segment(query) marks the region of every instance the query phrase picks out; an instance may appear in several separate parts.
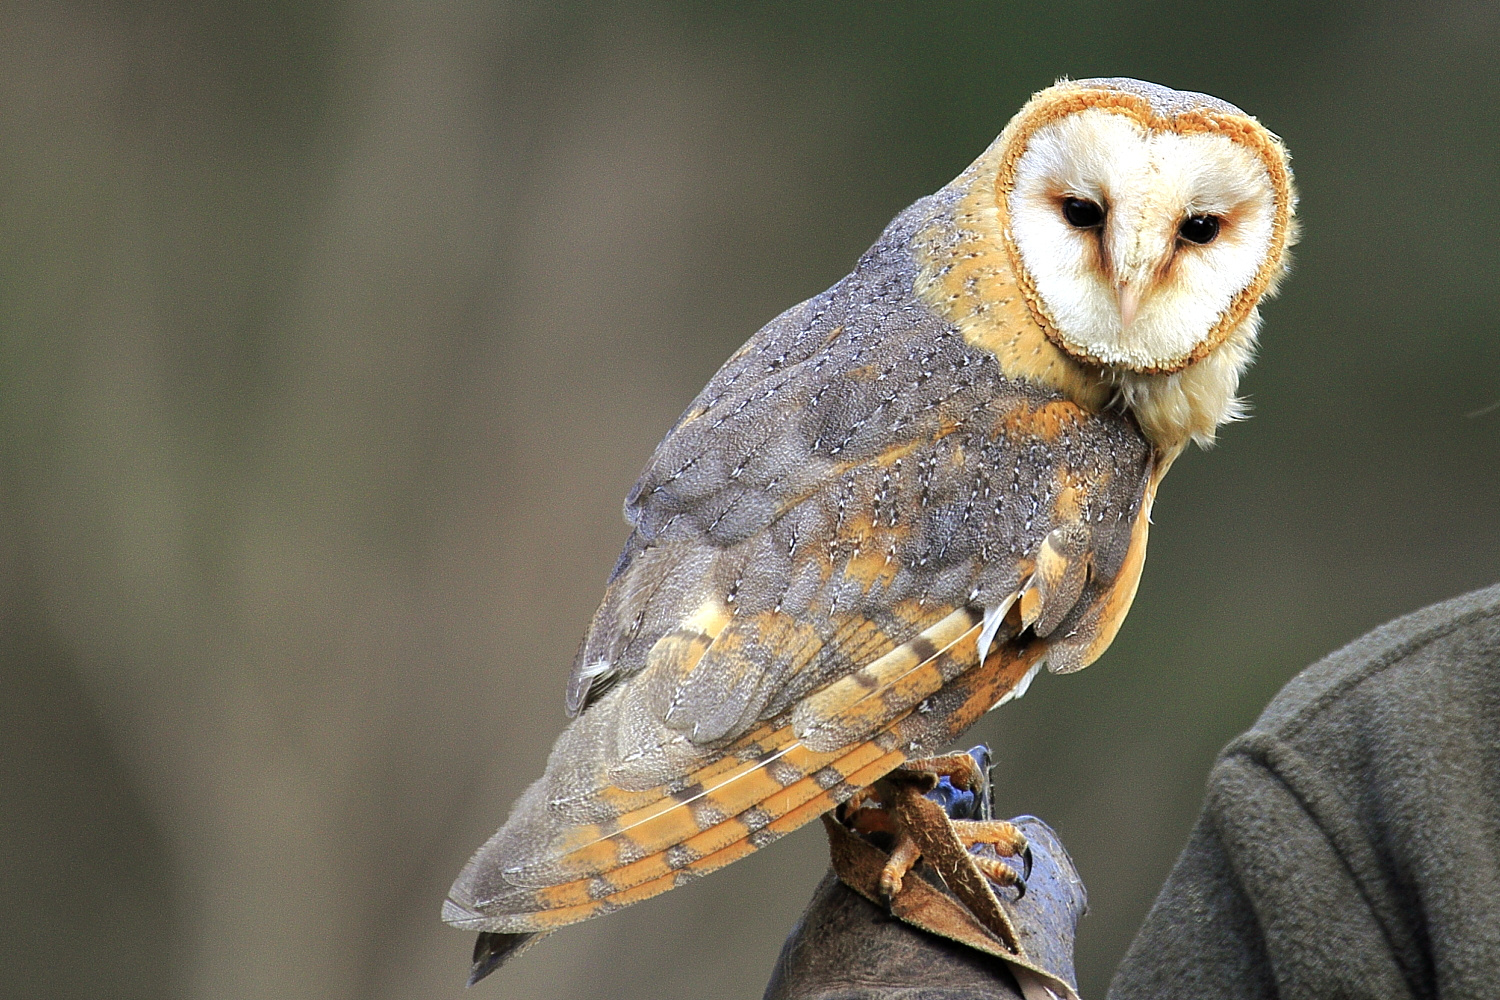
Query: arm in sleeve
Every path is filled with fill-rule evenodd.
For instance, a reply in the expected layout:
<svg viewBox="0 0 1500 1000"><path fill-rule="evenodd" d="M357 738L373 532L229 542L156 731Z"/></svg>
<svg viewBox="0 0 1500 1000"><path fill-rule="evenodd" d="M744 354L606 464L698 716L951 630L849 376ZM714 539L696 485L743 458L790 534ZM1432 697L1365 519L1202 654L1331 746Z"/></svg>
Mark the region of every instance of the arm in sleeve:
<svg viewBox="0 0 1500 1000"><path fill-rule="evenodd" d="M1171 996L1203 998L1398 998L1413 996L1381 921L1375 916L1341 852L1304 800L1271 764L1291 752L1258 733L1230 746L1212 774L1205 808L1187 845L1111 985L1110 1000ZM1338 804L1319 801L1314 808L1319 814Z"/></svg>

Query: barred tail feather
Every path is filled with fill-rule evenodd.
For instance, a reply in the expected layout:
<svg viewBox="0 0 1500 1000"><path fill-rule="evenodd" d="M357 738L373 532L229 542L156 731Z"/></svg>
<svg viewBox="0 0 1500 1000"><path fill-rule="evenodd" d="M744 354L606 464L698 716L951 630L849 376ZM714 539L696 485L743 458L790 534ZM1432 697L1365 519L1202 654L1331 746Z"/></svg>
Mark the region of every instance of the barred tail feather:
<svg viewBox="0 0 1500 1000"><path fill-rule="evenodd" d="M749 854L832 809L915 754L927 753L952 739L1019 684L1040 659L1042 647L1007 644L992 650L983 670L970 670L907 703L906 709L865 740L825 753L816 753L795 737L793 726L782 726L757 741L764 759L725 767L720 759L691 776L688 796L681 792L644 808L638 819L621 816L617 831L572 851L547 869L570 874L547 885L521 887L496 899L452 902L444 914L449 923L474 929L514 933L546 931L606 913L659 894ZM906 697L927 689L939 672L930 662L896 679L888 688ZM917 677L927 667L929 676Z"/></svg>
<svg viewBox="0 0 1500 1000"><path fill-rule="evenodd" d="M577 877L598 875L650 854L676 846L780 794L793 808L810 789L800 784L812 775L817 786L825 789L845 779L835 765L851 745L874 734L977 663L977 637L983 614L972 607L960 608L868 666L814 693L793 709L791 724L766 735L764 728L741 739L713 763L688 776L687 782L605 823L574 828L555 840L540 871L517 869L510 873L521 883L540 875L545 885L559 868Z"/></svg>

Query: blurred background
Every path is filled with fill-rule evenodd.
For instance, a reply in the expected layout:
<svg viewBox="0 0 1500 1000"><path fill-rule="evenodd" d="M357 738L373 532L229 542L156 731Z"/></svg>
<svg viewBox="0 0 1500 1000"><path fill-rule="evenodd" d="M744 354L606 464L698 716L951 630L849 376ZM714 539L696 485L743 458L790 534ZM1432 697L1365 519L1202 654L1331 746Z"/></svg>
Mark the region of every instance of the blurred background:
<svg viewBox="0 0 1500 1000"><path fill-rule="evenodd" d="M1099 996L1187 834L1214 755L1297 669L1392 616L1500 579L1500 61L1500 7L1490 2L821 4L244 2L15 3L0 10L0 994L6 997L459 997L472 938L437 921L447 885L540 769L557 732L570 660L625 534L619 505L657 439L722 360L769 317L837 280L898 210L958 174L1031 93L1060 76L1131 75L1230 99L1283 135L1296 158L1305 234L1286 293L1268 308L1262 357L1245 382L1256 416L1178 463L1163 489L1137 607L1111 652L1084 675L1048 679L970 732L998 749L1003 810L1044 816L1069 844L1091 894L1078 945L1084 993ZM816 825L698 884L552 937L470 996L758 998L779 946L827 864Z"/></svg>

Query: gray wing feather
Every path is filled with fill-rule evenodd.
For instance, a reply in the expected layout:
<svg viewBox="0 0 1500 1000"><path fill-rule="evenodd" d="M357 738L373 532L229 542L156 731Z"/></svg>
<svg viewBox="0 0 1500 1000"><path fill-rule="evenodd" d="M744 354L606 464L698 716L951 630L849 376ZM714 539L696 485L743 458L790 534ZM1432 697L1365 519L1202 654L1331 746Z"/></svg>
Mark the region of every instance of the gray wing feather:
<svg viewBox="0 0 1500 1000"><path fill-rule="evenodd" d="M767 324L715 375L658 447L625 504L633 531L577 658L568 694L569 713L581 712L617 680L639 674L653 645L710 597L729 601L740 616L777 610L833 630L844 614L880 618L897 602L913 598L943 606L999 604L1021 583L1022 565L1058 523L1051 509L1060 465L1104 484L1083 515L1103 560L1122 558L1148 472L1148 447L1130 417L1107 413L1053 443L1009 438L996 420L1010 406L1056 401L1058 394L1003 376L995 359L929 310L913 292L912 234L946 205L935 195L899 215L848 278ZM772 654L756 679L696 669L657 704L672 705L668 728L707 742L733 738L824 682L860 667L833 643L821 661L789 678ZM843 571L859 556L850 528L854 517L873 522L892 539L893 576L870 588Z"/></svg>

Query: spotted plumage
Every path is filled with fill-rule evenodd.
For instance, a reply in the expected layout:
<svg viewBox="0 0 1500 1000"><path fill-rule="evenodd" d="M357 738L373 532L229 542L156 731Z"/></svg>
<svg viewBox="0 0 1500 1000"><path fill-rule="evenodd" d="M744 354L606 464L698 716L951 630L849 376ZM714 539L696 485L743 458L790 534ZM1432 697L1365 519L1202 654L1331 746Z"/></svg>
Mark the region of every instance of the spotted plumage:
<svg viewBox="0 0 1500 1000"><path fill-rule="evenodd" d="M1280 276L1291 235L1293 196L1280 142L1242 112L1214 99L1121 79L1060 84L1036 96L983 156L951 184L899 214L845 280L771 321L724 365L661 442L625 505L632 531L580 649L566 693L572 723L560 737L543 774L458 878L443 912L449 924L483 931L484 972L535 935L648 898L741 857L831 809L909 758L934 751L994 705L1018 695L1043 661L1061 673L1084 667L1108 647L1136 592L1155 486L1184 445L1235 415L1234 389L1259 325L1256 304ZM1024 221L1085 195L1099 203L1097 234L1063 221ZM1223 159L1229 180L1193 188L1197 156ZM1097 281L1116 281L1119 306L1100 311ZM1208 136L1207 145L1176 148L1161 135ZM1185 179L1161 193L1132 187L1179 174ZM1226 234L1218 247L1195 245L1208 228ZM1198 318L1193 296L1223 308ZM1188 243L1171 228L1191 217ZM1182 339L1202 327L1203 344Z"/></svg>

